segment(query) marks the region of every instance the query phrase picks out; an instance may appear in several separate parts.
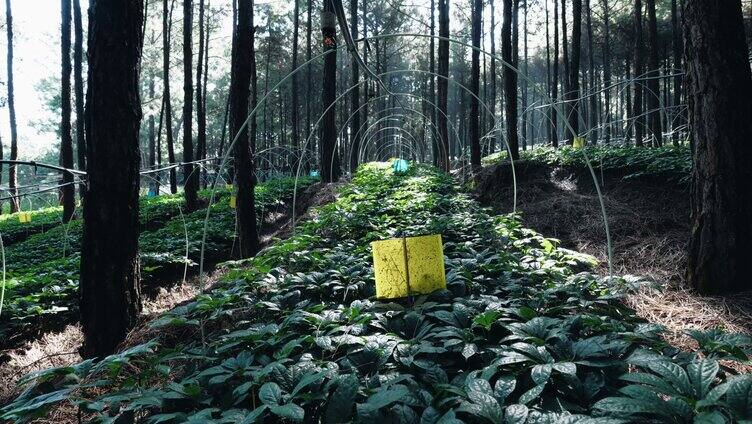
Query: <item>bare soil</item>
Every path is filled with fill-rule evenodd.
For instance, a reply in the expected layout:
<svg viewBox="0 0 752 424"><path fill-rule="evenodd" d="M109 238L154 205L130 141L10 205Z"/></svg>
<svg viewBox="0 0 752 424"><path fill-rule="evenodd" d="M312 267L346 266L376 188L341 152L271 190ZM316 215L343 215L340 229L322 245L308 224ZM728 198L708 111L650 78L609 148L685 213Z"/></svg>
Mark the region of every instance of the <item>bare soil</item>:
<svg viewBox="0 0 752 424"><path fill-rule="evenodd" d="M625 172L604 172L596 168L595 174L603 196L613 249L612 263L614 275L640 275L658 283L655 288L646 288L626 298L625 302L644 319L666 326L665 338L673 345L695 351L697 344L683 333L686 328L705 329L720 327L731 332L752 333L752 293L732 297L702 297L687 288L684 277L686 258L685 252L690 231L688 185L656 176L625 179ZM559 239L564 247L592 255L600 261L597 272L607 276L608 270L606 234L601 206L592 176L588 170L567 168L525 161L515 163L517 183L517 212L521 213L524 225L550 237ZM497 213L512 213L514 192L511 168L508 164L486 167L476 181L475 196Z"/></svg>

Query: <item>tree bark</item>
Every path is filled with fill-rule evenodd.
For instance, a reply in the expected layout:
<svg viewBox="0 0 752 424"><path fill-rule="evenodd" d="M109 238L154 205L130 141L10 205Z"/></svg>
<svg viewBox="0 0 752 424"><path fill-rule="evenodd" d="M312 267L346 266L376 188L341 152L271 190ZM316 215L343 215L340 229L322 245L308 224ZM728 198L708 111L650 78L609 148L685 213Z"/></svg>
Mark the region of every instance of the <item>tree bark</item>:
<svg viewBox="0 0 752 424"><path fill-rule="evenodd" d="M291 117L291 123L292 147L297 150L300 146L299 135L299 94L298 77L297 73L291 76L291 103L290 107ZM299 0L294 0L292 57L292 70L297 69L298 65L299 22Z"/></svg>
<svg viewBox="0 0 752 424"><path fill-rule="evenodd" d="M192 132L193 114L193 110L192 47L192 29L193 9L192 0L183 0L183 52L184 82L183 129L183 169L184 187L186 203L186 208L190 211L196 210L198 206L198 199L197 195L198 183L198 173L194 172L195 167L193 163L194 159L194 153Z"/></svg>
<svg viewBox="0 0 752 424"><path fill-rule="evenodd" d="M172 130L172 124L173 120L171 98L169 69L170 71L170 43L172 7L168 8L168 0L163 0L163 95L165 106L165 119L166 123L165 128L166 139L168 154L168 160L170 164L175 164L174 138L174 134ZM174 168L169 170L170 190L172 194L177 193L177 178L176 171Z"/></svg>
<svg viewBox="0 0 752 424"><path fill-rule="evenodd" d="M71 0L61 0L61 98L61 118L60 131L61 135L60 154L60 163L62 167L72 169L74 165L73 160L73 147L71 131L71 75L72 71L71 62ZM75 208L75 190L73 174L65 171L62 176L61 199L63 207L63 221L68 222L73 219Z"/></svg>
<svg viewBox="0 0 752 424"><path fill-rule="evenodd" d="M351 95L351 110L352 116L350 120L350 135L351 139L350 144L350 171L354 173L358 165L358 152L360 148L360 135L358 131L360 124L360 90L357 88L352 90ZM351 32L353 40L357 40L358 36L358 0L350 0L351 23ZM353 54L351 66L352 78L351 84L355 85L359 83L359 65Z"/></svg>
<svg viewBox="0 0 752 424"><path fill-rule="evenodd" d="M634 88L633 111L635 142L636 146L643 147L643 137L644 131L643 127L644 117L642 117L643 89L643 49L644 46L642 32L643 28L642 21L642 0L635 0L634 15L635 52L634 75Z"/></svg>
<svg viewBox="0 0 752 424"><path fill-rule="evenodd" d="M507 143L513 160L519 160L519 147L517 125L517 103L518 88L517 73L506 64L514 64L513 56L512 35L513 0L503 0L502 51L502 57L505 63L503 74L505 104L506 132Z"/></svg>
<svg viewBox="0 0 752 424"><path fill-rule="evenodd" d="M579 136L579 112L580 80L581 44L582 0L572 0L572 14L573 20L572 25L571 48L571 61L568 66L567 91L569 124L571 135L571 142L573 142L575 137Z"/></svg>
<svg viewBox="0 0 752 424"><path fill-rule="evenodd" d="M437 96L439 111L437 119L440 137L438 152L434 152L439 158L438 162L441 169L449 171L450 167L449 156L449 140L447 116L448 92L449 48L449 42L445 39L449 37L449 0L439 0L438 4L439 10L439 36L443 38L439 40L438 51L438 65Z"/></svg>
<svg viewBox="0 0 752 424"><path fill-rule="evenodd" d="M473 49L471 52L471 76L470 89L473 95L470 100L469 132L469 136L471 155L471 167L474 174L476 174L480 171L481 165L480 139L479 122L479 100L480 56L479 50ZM481 22L483 10L482 0L473 0L471 37L473 47L480 49L481 27Z"/></svg>
<svg viewBox="0 0 752 424"><path fill-rule="evenodd" d="M130 329L135 326L141 309L140 302L138 249L139 225L139 127L141 119L141 104L139 96L139 64L142 46L143 0L112 2L96 0L90 3L88 39L88 90L86 100L87 182L84 206L84 217L81 264L80 309L84 340L82 351L84 357L102 357L115 351Z"/></svg>
<svg viewBox="0 0 752 424"><path fill-rule="evenodd" d="M489 125L492 130L489 135L489 141L490 151L494 152L496 148L496 131L495 133L496 115L497 84L496 55L495 28L496 27L494 0L489 0L491 14L490 37L490 51L491 55L490 64L490 98L488 101L490 110L491 118Z"/></svg>
<svg viewBox="0 0 752 424"><path fill-rule="evenodd" d="M648 106L650 130L652 134L654 146L658 147L663 145L661 114L660 109L660 83L659 79L660 75L660 67L658 53L658 45L657 24L655 0L647 0L648 24L649 58L647 78L648 78L648 89L647 102Z"/></svg>
<svg viewBox="0 0 752 424"><path fill-rule="evenodd" d="M559 35L558 0L554 0L554 14L553 18L554 24L554 48L553 71L553 79L551 87L551 100L552 104L551 111L551 143L554 148L558 148L558 116L562 109L559 99Z"/></svg>
<svg viewBox="0 0 752 424"><path fill-rule="evenodd" d="M203 94L203 86L202 81L204 69L204 55L206 54L205 35L205 4L204 0L199 0L199 20L198 24L199 32L199 45L198 58L196 66L196 83L195 92L196 102L197 136L195 160L199 160L203 159L206 149L206 117L205 100ZM201 167L195 167L194 170L197 179L200 180ZM197 181L197 188L199 182Z"/></svg>
<svg viewBox="0 0 752 424"><path fill-rule="evenodd" d="M599 132L597 128L598 124L597 102L598 96L596 93L595 70L595 62L594 57L595 53L593 35L591 0L585 0L588 44L588 81L589 89L584 91L589 92L588 97L588 121L587 129L590 133L590 140L591 144L597 144ZM606 121L606 126L609 126L609 121Z"/></svg>
<svg viewBox="0 0 752 424"><path fill-rule="evenodd" d="M610 30L610 10L608 0L602 0L603 16L603 22L604 28L602 49L603 61L604 106L604 121L606 124L604 130L605 143L610 143L612 131L610 123L611 121L611 87L612 82L611 59ZM631 66L627 63L627 67Z"/></svg>
<svg viewBox="0 0 752 424"><path fill-rule="evenodd" d="M310 136L312 131L311 126L311 110L312 106L311 101L311 93L313 89L312 70L312 64L310 63L312 56L312 18L313 0L308 0L307 5L306 43L306 59L307 63L306 72L306 88L307 92L306 99L306 139L309 140L305 150L305 157L307 158L304 169L307 174L311 169L310 163L315 161L314 154L314 143Z"/></svg>
<svg viewBox="0 0 752 424"><path fill-rule="evenodd" d="M678 15L677 0L671 0L672 45L673 61L673 68L670 72L676 75L674 76L673 99L673 105L674 109L672 125L672 141L675 146L679 146L679 129L685 122L683 114L680 109L682 94L682 72L683 68L682 59L682 33Z"/></svg>
<svg viewBox="0 0 752 424"><path fill-rule="evenodd" d="M83 70L83 41L82 16L80 0L73 0L74 40L74 84L76 119L76 142L78 169L85 170L85 153L86 149L85 142L84 93Z"/></svg>
<svg viewBox="0 0 752 424"><path fill-rule="evenodd" d="M336 97L337 44L336 35L336 19L331 2L325 0L321 16L322 26L324 61L322 95L322 107L325 112L322 124L320 146L320 161L322 181L329 183L338 181L340 176L340 170L339 157L336 145L337 139L336 122L335 124L336 109L333 105Z"/></svg>
<svg viewBox="0 0 752 424"><path fill-rule="evenodd" d="M238 6L238 21L234 33L232 45L231 83L230 92L230 132L232 140L237 137L233 150L234 151L237 189L236 209L238 244L241 258L249 258L258 252L259 246L254 194L255 182L252 144L250 140L248 127L244 126L250 108L255 106L255 97L252 93L256 87L251 87L255 68L254 60L255 54L254 48L253 5L252 0L240 0ZM249 98L252 98L252 103L249 107Z"/></svg>
<svg viewBox="0 0 752 424"><path fill-rule="evenodd" d="M752 94L752 80L748 59L740 1L693 0L686 3L684 11L684 36L689 74L688 87L691 97L690 122L694 140L691 192L691 235L688 253L687 281L702 294L736 293L749 290L752 264L747 255L752 249L752 227L749 221L752 216L752 191L748 188L752 177L752 105L748 100Z"/></svg>
<svg viewBox="0 0 752 424"><path fill-rule="evenodd" d="M13 68L14 64L13 31L13 20L11 4L11 0L6 0L6 19L7 41L7 82L8 96L7 101L9 113L9 118L11 138L11 143L10 160L18 160L18 141L14 91L14 75ZM9 190L11 196L18 196L18 188L17 169L16 165L9 165ZM12 213L18 212L20 201L18 197L13 197L10 203Z"/></svg>

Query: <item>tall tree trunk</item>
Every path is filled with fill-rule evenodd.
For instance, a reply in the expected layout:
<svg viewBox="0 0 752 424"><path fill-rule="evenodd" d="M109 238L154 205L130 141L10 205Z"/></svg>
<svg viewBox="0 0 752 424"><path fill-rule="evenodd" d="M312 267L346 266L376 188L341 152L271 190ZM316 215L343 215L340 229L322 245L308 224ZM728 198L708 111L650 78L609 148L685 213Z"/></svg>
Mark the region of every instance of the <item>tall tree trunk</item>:
<svg viewBox="0 0 752 424"><path fill-rule="evenodd" d="M306 89L307 95L305 96L306 107L306 139L309 140L305 153L306 160L304 169L306 173L310 172L311 168L310 164L315 161L314 154L314 144L310 137L311 131L311 110L312 106L311 102L313 86L312 73L312 64L310 63L312 56L312 18L313 0L308 0L307 5L306 43L306 59L307 63L306 74Z"/></svg>
<svg viewBox="0 0 752 424"><path fill-rule="evenodd" d="M11 138L11 145L10 160L18 160L18 142L15 103L14 90L14 75L13 68L14 64L13 31L13 20L11 4L11 0L6 0L6 19L7 41L7 82L8 94L7 101L9 113L9 118ZM9 167L9 190L11 196L18 196L18 191L17 166L11 164ZM18 212L20 202L18 197L12 197L10 204L12 213ZM0 172L2 168L0 165Z"/></svg>
<svg viewBox="0 0 752 424"><path fill-rule="evenodd" d="M481 162L479 120L479 102L480 54L479 50L473 49L471 52L471 76L470 89L473 95L470 100L469 132L469 136L471 155L471 167L474 174L480 172ZM480 49L481 27L481 19L483 11L483 5L482 0L473 0L471 37L473 47Z"/></svg>
<svg viewBox="0 0 752 424"><path fill-rule="evenodd" d="M506 62L503 73L506 120L506 136L512 159L519 160L519 150L517 126L517 105L518 85L516 72L506 64L513 64L512 27L514 5L513 0L503 0L502 50L502 58Z"/></svg>
<svg viewBox="0 0 752 424"><path fill-rule="evenodd" d="M606 124L604 130L605 143L610 143L611 139L611 87L612 82L611 59L610 30L610 15L609 0L602 0L603 18L603 41L602 45L603 65L604 102L604 121ZM627 63L627 67L631 66Z"/></svg>
<svg viewBox="0 0 752 424"><path fill-rule="evenodd" d="M643 28L642 21L642 0L635 0L634 14L635 52L634 75L634 87L633 112L635 140L636 146L643 146L643 139L644 129L643 127L644 117L642 117L643 89L644 80L643 77L643 49L644 45L642 35Z"/></svg>
<svg viewBox="0 0 752 424"><path fill-rule="evenodd" d="M360 147L360 135L358 132L360 125L360 90L357 88L352 90L351 95L351 109L352 115L350 119L350 135L351 139L350 144L350 171L354 173L358 165L358 151ZM351 26L351 32L353 40L357 40L358 36L358 0L350 0ZM353 54L351 66L352 71L352 79L351 83L354 85L359 83L359 65Z"/></svg>
<svg viewBox="0 0 752 424"><path fill-rule="evenodd" d="M196 66L196 85L195 89L196 105L197 131L198 129L196 148L195 160L199 160L203 159L206 149L206 117L205 100L203 94L203 86L202 81L204 69L204 55L206 54L205 33L205 0L199 0L199 20L198 24L199 32L199 43L198 60ZM197 179L197 188L200 181L201 167L198 166L193 169Z"/></svg>
<svg viewBox="0 0 752 424"><path fill-rule="evenodd" d="M156 149L155 120L154 112L150 110L148 120L148 149L149 147L148 155L149 169L155 169L156 161ZM154 73L150 71L149 76L148 88L149 96L149 101L153 103L155 96L155 80ZM153 29L150 38L150 43L154 44L155 42ZM154 189L155 184L151 182L150 186ZM156 189L153 193L157 194Z"/></svg>
<svg viewBox="0 0 752 424"><path fill-rule="evenodd" d="M523 126L522 131L522 138L523 150L527 149L529 133L528 129L531 121L528 109L528 84L526 80L522 88L521 105L521 109L523 112L523 117L522 122ZM529 76L528 45L528 32L527 28L528 22L528 0L524 0L523 9L524 16L523 21L523 50L524 70L525 76Z"/></svg>
<svg viewBox="0 0 752 424"><path fill-rule="evenodd" d="M448 172L450 167L449 156L449 140L447 116L448 92L449 48L449 43L447 39L449 36L449 0L439 0L438 4L439 10L439 36L442 37L439 41L438 50L438 64L437 97L439 112L437 116L440 138L440 146L438 150L439 162L440 168Z"/></svg>
<svg viewBox="0 0 752 424"><path fill-rule="evenodd" d="M192 0L183 0L183 45L184 87L183 124L183 172L186 206L189 211L197 210L198 204L197 192L198 186L198 173L194 172L195 166L192 162L194 161L194 153L192 132L193 112L193 90L192 67L193 58L192 51L192 29L193 9Z"/></svg>
<svg viewBox="0 0 752 424"><path fill-rule="evenodd" d="M366 77L366 81L363 85L364 99L364 104L362 107L362 125L365 125L369 119L369 105L371 97L371 92L369 91L370 83ZM368 38L367 4L367 0L362 0L362 6L363 38ZM362 51L363 59L365 64L368 65L368 43L364 41ZM359 142L359 147L357 150L361 149L362 142ZM360 140L362 140L363 135L359 134Z"/></svg>
<svg viewBox="0 0 752 424"><path fill-rule="evenodd" d="M62 21L61 28L62 32L61 37L61 119L60 130L61 134L60 155L60 163L62 167L72 169L74 165L73 160L73 149L71 129L71 53L71 0L61 0L61 17ZM75 189L73 175L65 171L62 178L61 199L63 206L63 222L69 222L73 217L75 209Z"/></svg>
<svg viewBox="0 0 752 424"><path fill-rule="evenodd" d="M320 146L321 177L324 182L335 182L339 180L340 174L339 156L336 147L337 135L335 119L336 113L335 107L329 107L334 104L336 96L337 48L336 31L336 19L331 2L325 0L322 15L322 26L324 61L322 95L322 110L326 111L322 123Z"/></svg>
<svg viewBox="0 0 752 424"><path fill-rule="evenodd" d="M682 72L683 68L682 59L682 33L678 15L677 0L671 0L672 45L673 61L673 68L670 72L676 75L674 76L673 99L673 111L672 140L674 145L678 146L680 141L679 134L679 129L685 122L683 114L680 108L682 93Z"/></svg>
<svg viewBox="0 0 752 424"><path fill-rule="evenodd" d="M752 106L748 100L752 95L752 85L740 1L691 0L687 2L684 11L684 35L689 73L690 121L694 139L691 193L691 216L692 226L688 255L687 281L702 294L734 293L749 290L752 265L747 255L752 249L752 226L749 221L752 216L752 193L748 185L752 178Z"/></svg>
<svg viewBox="0 0 752 424"><path fill-rule="evenodd" d="M174 138L174 134L172 130L172 120L173 122L170 85L170 77L169 73L170 67L170 43L172 7L168 8L168 0L163 0L163 95L165 106L165 119L166 123L165 128L166 139L168 154L168 160L170 164L175 164ZM173 167L169 172L170 190L172 194L177 193L177 180L176 171Z"/></svg>
<svg viewBox="0 0 752 424"><path fill-rule="evenodd" d="M248 127L244 126L249 110L249 98L253 98L250 108L255 106L255 94L251 94L253 75L255 71L254 54L253 0L239 0L238 9L238 20L232 42L231 84L230 89L230 132L232 140L237 137L234 150L237 190L236 209L238 243L241 258L248 258L258 253L259 245L254 194L255 182L252 144L250 140Z"/></svg>
<svg viewBox="0 0 752 424"><path fill-rule="evenodd" d="M582 0L572 0L572 12L573 16L571 46L571 63L569 64L568 89L568 111L570 128L572 140L579 135L579 115L580 79L581 46Z"/></svg>
<svg viewBox="0 0 752 424"><path fill-rule="evenodd" d="M292 146L294 149L298 149L300 144L299 137L299 98L298 76L297 73L292 75L291 86L291 101L290 110L291 114ZM292 58L292 70L296 69L298 65L299 24L299 4L300 0L294 0L293 33Z"/></svg>
<svg viewBox="0 0 752 424"><path fill-rule="evenodd" d="M569 135L571 135L567 125L571 120L571 105L567 102L570 98L570 65L569 50L568 33L567 10L566 5L568 0L561 0L562 49L563 75L563 80L562 82L563 90L562 98L564 102L562 106L562 110L565 114L564 123L564 129L563 133L565 138Z"/></svg>
<svg viewBox="0 0 752 424"><path fill-rule="evenodd" d="M139 229L139 127L141 119L141 107L138 84L142 43L143 0L129 0L118 2L91 1L89 12L88 41L88 88L86 102L87 180L84 209L80 288L80 309L84 338L82 353L84 357L102 357L113 352L137 322L141 307L140 302L138 245Z"/></svg>
<svg viewBox="0 0 752 424"><path fill-rule="evenodd" d="M558 118L563 108L559 100L559 35L558 0L554 0L554 14L553 18L554 24L554 48L553 71L553 79L551 89L551 100L553 105L551 109L551 130L552 136L551 143L554 148L558 148Z"/></svg>
<svg viewBox="0 0 752 424"><path fill-rule="evenodd" d="M73 0L74 40L74 52L73 56L74 62L74 84L76 119L76 142L78 169L85 170L85 150L84 99L83 64L83 41L82 16L80 0Z"/></svg>
<svg viewBox="0 0 752 424"><path fill-rule="evenodd" d="M648 71L646 75L648 79L648 105L650 129L654 140L654 146L658 147L663 145L661 116L660 107L660 67L658 55L658 45L657 24L655 0L647 0L648 24L648 40L649 44Z"/></svg>
<svg viewBox="0 0 752 424"><path fill-rule="evenodd" d="M591 4L591 0L585 0L586 18L587 23L588 49L588 81L589 89L585 92L589 91L588 98L589 102L588 119L588 124L587 129L591 134L590 140L592 144L597 144L598 138L598 123L597 100L595 76L595 64L594 57L595 51L594 47L593 32ZM610 123L606 121L606 127Z"/></svg>
<svg viewBox="0 0 752 424"><path fill-rule="evenodd" d="M490 109L491 119L488 126L493 129L489 136L489 140L490 152L494 152L496 148L496 133L495 129L496 121L496 110L497 88L496 52L495 29L496 23L495 14L494 0L489 0L491 14L490 37L490 47L491 51L490 68L490 98L488 101Z"/></svg>

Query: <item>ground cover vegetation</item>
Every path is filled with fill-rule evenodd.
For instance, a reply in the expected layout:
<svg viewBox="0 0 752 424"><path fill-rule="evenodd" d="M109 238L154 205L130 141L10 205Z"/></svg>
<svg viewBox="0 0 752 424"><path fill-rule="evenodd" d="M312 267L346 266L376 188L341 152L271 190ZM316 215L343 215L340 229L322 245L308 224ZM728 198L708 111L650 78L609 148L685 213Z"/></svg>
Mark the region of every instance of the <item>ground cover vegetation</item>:
<svg viewBox="0 0 752 424"><path fill-rule="evenodd" d="M21 241L5 243L6 282L3 307L0 316L0 345L10 346L34 333L44 329L63 327L78 317L78 285L82 227L80 219L62 225L62 208L49 208L33 214L32 224L38 216L43 223L27 229L28 237ZM206 207L190 212L185 211L185 203L181 194L141 198L139 216L142 230L139 242L141 253L141 274L146 292L155 290L158 286L177 282L187 273L196 273L200 257ZM212 205L205 250L205 262L210 266L221 260L228 260L231 256L234 239L235 210L229 205L233 189L224 186L216 192L215 201ZM283 208L291 200L296 181L291 178L280 178L260 184L256 189L256 212L259 219L269 212ZM5 241L5 229L21 234L17 216L0 222L0 233ZM298 189L303 190L315 182L315 178L306 177L298 180ZM203 203L207 205L212 194L209 189L199 193Z"/></svg>
<svg viewBox="0 0 752 424"><path fill-rule="evenodd" d="M589 272L596 265L591 257L558 247L558 243L521 226L516 215L492 216L458 188L448 175L429 167L417 166L404 174L394 174L387 164L363 165L351 183L343 187L337 201L322 207L290 238L270 246L254 258L228 264L227 276L214 288L139 329L126 350L104 359L40 371L25 378L26 390L0 412L2 419L24 422L61 408L93 422L203 423L268 422L507 422L511 423L722 422L746 420L752 418L752 376L735 374L728 361L748 361L750 337L718 331L688 333L700 343L698 352L684 352L667 344L661 336L662 327L641 320L619 300L625 292L647 283L634 278L600 277ZM375 300L370 242L389 237L442 233L448 290L397 301Z"/></svg>
<svg viewBox="0 0 752 424"><path fill-rule="evenodd" d="M590 164L595 170L623 172L623 179L630 179L644 177L660 177L684 183L688 183L692 165L692 154L689 146L683 145L678 146L668 145L648 149L629 145L591 145L584 148L585 156L580 149L569 146L554 148L542 146L525 150L520 153L520 160L543 163L548 165L584 169ZM483 165L495 165L507 161L508 155L504 150L482 158Z"/></svg>

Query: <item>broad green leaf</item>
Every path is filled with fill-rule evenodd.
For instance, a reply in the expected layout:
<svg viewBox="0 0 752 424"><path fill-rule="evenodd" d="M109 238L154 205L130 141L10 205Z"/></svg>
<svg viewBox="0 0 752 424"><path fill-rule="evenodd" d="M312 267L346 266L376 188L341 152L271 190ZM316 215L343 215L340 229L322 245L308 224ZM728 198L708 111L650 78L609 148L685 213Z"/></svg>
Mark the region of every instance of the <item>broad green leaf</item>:
<svg viewBox="0 0 752 424"><path fill-rule="evenodd" d="M277 383L272 382L268 382L261 387L259 391L259 398L264 404L269 406L282 404L283 396L282 390Z"/></svg>
<svg viewBox="0 0 752 424"><path fill-rule="evenodd" d="M348 422L353 412L353 408L359 387L357 377L351 374L346 377L339 379L337 388L330 397L326 411L326 421L333 423L341 423Z"/></svg>
<svg viewBox="0 0 752 424"><path fill-rule="evenodd" d="M688 364L687 373L694 390L695 399L702 399L707 395L719 369L717 361L710 359L702 359L702 360Z"/></svg>

